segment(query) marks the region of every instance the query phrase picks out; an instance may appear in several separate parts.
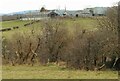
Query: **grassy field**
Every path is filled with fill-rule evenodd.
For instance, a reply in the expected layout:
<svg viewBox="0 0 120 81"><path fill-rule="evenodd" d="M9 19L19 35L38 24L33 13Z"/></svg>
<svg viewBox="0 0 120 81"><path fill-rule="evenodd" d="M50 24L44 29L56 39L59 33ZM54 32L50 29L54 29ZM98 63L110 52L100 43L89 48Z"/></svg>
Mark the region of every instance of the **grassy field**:
<svg viewBox="0 0 120 81"><path fill-rule="evenodd" d="M68 26L75 26L78 25L86 28L94 28L95 27L97 22L96 21L95 19L87 18L78 18L74 19L65 19L61 21L65 22ZM22 26L26 23L32 22L30 21L25 21L17 20L14 20L10 21L6 21L0 22L0 25L1 23L3 28L8 27L18 26ZM37 24L36 23L36 25L37 25ZM76 24L76 25L75 25L75 24Z"/></svg>
<svg viewBox="0 0 120 81"><path fill-rule="evenodd" d="M2 23L2 28L6 28L16 26L22 26L26 23L31 22L29 21L25 21L15 20L11 20L13 21L8 21L0 22L1 25Z"/></svg>
<svg viewBox="0 0 120 81"><path fill-rule="evenodd" d="M17 66L3 65L3 75L2 73L3 79L117 79L118 77L118 73L115 71L92 71L76 70L66 69L66 68L55 66L57 65L53 65L39 66L41 65L29 66L25 65ZM22 32L26 32L28 35L29 33L33 28L35 31L36 32L40 32L38 31L42 26L41 27L41 22L33 24L29 26L26 27L22 26L26 23L31 22L29 21L21 21L17 20L19 21L10 21L0 22L1 23L2 23L3 28L8 27L16 26L20 26L20 28L18 29L13 30L9 31L3 32L3 36L4 36L9 39L13 39L12 38L14 35L15 34L19 32L19 34L24 33ZM96 30L97 28L97 21L95 19L87 18L77 18L75 19L67 19L63 20L63 21L70 31L72 31L76 28L75 27L81 28L79 29Z"/></svg>
<svg viewBox="0 0 120 81"><path fill-rule="evenodd" d="M118 79L118 73L115 71L92 71L76 70L72 70L61 67L59 67L55 65L39 66L38 65L34 66L29 66L25 65L19 66L13 66L5 65L7 66L3 66L3 71L2 75L3 79Z"/></svg>
<svg viewBox="0 0 120 81"><path fill-rule="evenodd" d="M35 31L39 30L41 27L41 22L33 24L29 26L26 27L22 26L26 23L30 22L32 21L22 21L18 20L16 21L8 21L0 22L1 24L2 22L2 26L3 28L8 27L16 26L20 26L20 28L18 29L9 31L3 32L3 36L8 37L6 38L13 36L14 33L19 32L28 32L32 30L34 28ZM74 27L77 27L83 29L91 30L95 30L97 27L97 21L95 19L87 18L77 18L75 19L68 19L62 20L71 32L72 31L76 28Z"/></svg>
<svg viewBox="0 0 120 81"><path fill-rule="evenodd" d="M12 38L14 34L19 33L17 32L21 33L25 32L29 32L33 29L38 30L39 27L37 26L40 26L40 23L35 24L28 26L24 27L26 26L23 25L32 21L22 21L18 20L16 21L7 21L1 22L2 24L2 28L11 27L15 26L19 26L19 29L17 29L9 31L2 32L2 36L3 36L7 38Z"/></svg>

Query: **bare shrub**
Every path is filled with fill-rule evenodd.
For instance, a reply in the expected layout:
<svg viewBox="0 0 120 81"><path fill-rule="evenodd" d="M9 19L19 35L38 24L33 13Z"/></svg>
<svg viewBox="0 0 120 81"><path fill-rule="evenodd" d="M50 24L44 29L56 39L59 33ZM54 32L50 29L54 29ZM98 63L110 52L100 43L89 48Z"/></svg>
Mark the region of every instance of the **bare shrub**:
<svg viewBox="0 0 120 81"><path fill-rule="evenodd" d="M110 64L106 63L111 66L108 67L112 67L115 60L116 59L111 57L118 57L118 53L119 55L118 50L118 30L117 32L118 28L117 30L118 22L118 18L117 14L118 15L117 11L117 7L115 6L116 7L112 7L108 9L107 14L106 16L101 18L96 18L98 19L99 27L98 25L99 31L99 32L95 34L100 35L98 36L102 38L96 38L98 39L102 42L100 44L102 48L101 49L101 53L104 58L106 57L107 58L111 58L112 60L113 61L108 63ZM107 59L106 60L107 62Z"/></svg>
<svg viewBox="0 0 120 81"><path fill-rule="evenodd" d="M74 22L76 25L72 25L72 26L74 30L69 29L68 25L64 22L62 20L54 19L43 21L42 22L42 26L39 31L34 28L28 32L24 32L20 33L18 32L14 34L12 40L10 39L4 39L3 42L3 56L4 62L8 63L12 63L12 65L19 64L29 64L34 65L32 64L39 63L45 65L50 63L54 63L58 65L59 66L64 66L70 68L80 69L91 70L97 69L98 70L102 69L108 62L108 66L110 64L111 67L113 63L109 61L112 59L113 62L115 58L114 58L110 58L114 56L116 57L118 53L117 52L117 44L118 40L117 39L116 24L113 24L113 21L116 22L115 20L109 18L110 15L98 19L99 24L97 30L91 31L82 28L78 22L77 24Z"/></svg>
<svg viewBox="0 0 120 81"><path fill-rule="evenodd" d="M63 49L66 47L67 41L68 35L67 37L67 32L68 32L63 23L64 22L59 21L59 22L56 20L51 20L53 21L48 21L44 23L44 28L42 30L42 51L43 51L41 55L40 56L41 60L47 60L44 62L57 62L57 61L62 59L62 54L63 54L65 50Z"/></svg>
<svg viewBox="0 0 120 81"><path fill-rule="evenodd" d="M6 55L4 56L8 58L4 58L7 60L7 59L13 64L11 65L18 64L24 64L34 62L33 59L34 61L35 56L37 56L36 51L39 45L39 43L40 39L36 38L36 36L31 34L32 33L27 33L29 32L25 33L21 34L23 33L16 33L12 36L15 37L11 39L13 40L9 39L5 39L8 40L5 44L2 45L6 47L5 50L6 48L6 50L4 54L8 54Z"/></svg>

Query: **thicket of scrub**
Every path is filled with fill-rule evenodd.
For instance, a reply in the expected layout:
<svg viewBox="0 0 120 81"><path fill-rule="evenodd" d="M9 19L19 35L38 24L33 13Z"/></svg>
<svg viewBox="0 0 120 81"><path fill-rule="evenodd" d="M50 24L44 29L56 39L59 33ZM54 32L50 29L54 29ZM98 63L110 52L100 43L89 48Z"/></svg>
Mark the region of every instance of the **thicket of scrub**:
<svg viewBox="0 0 120 81"><path fill-rule="evenodd" d="M113 14L109 14L105 17L97 18L98 24L99 22L98 27L97 29L92 31L85 29L81 28L81 25L78 23L77 25L73 25L74 30L73 28L72 32L70 31L70 27L63 22L62 19L52 19L44 21L43 22L41 26L40 30L33 30L26 32L19 32L15 33L12 39L7 38L3 38L2 40L3 44L2 49L3 60L3 64L9 64L16 65L27 64L34 65L35 63L39 63L43 65L45 65L49 63L55 63L69 68L82 69L89 70L100 69L104 66L106 66L106 68L110 68L114 67L115 63L116 57L118 57L117 42L117 28L116 30L117 24L117 15L118 14L114 13ZM110 12L116 9L110 9L109 12Z"/></svg>

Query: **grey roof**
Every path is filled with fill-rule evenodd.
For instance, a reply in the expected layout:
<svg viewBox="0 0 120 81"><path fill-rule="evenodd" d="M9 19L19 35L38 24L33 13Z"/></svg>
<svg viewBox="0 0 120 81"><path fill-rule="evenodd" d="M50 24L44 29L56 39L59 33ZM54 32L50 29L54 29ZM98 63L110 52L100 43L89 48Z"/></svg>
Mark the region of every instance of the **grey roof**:
<svg viewBox="0 0 120 81"><path fill-rule="evenodd" d="M108 8L109 7L96 7L94 8L93 9L93 13L96 14L105 14Z"/></svg>
<svg viewBox="0 0 120 81"><path fill-rule="evenodd" d="M49 13L54 12L61 16L63 16L63 14L70 15L75 15L76 13L76 11L72 11L68 10L70 11L66 10L67 11L63 10L52 10L54 11L50 11Z"/></svg>
<svg viewBox="0 0 120 81"><path fill-rule="evenodd" d="M108 8L109 7L96 7L92 8L85 8L87 9L77 11L77 13L82 14L104 14L105 15ZM92 11L94 12L91 12Z"/></svg>
<svg viewBox="0 0 120 81"><path fill-rule="evenodd" d="M84 9L82 13L85 14L90 14L91 13L90 10L92 9L88 8L85 8L87 9Z"/></svg>
<svg viewBox="0 0 120 81"><path fill-rule="evenodd" d="M76 15L77 13L77 11L69 11L67 12L71 15Z"/></svg>

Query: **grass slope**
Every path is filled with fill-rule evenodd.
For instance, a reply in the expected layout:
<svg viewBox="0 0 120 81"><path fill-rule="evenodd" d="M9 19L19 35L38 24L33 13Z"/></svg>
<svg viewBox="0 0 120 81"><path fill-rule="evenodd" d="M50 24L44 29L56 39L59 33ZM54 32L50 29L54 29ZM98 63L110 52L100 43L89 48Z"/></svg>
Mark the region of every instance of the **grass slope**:
<svg viewBox="0 0 120 81"><path fill-rule="evenodd" d="M30 26L25 27L23 26L26 22L27 23L32 21L22 21L18 20L16 21L8 21L0 22L1 23L2 23L3 28L8 27L16 26L20 26L20 28L18 29L9 31L3 32L3 36L5 36L7 38L13 36L13 34L17 32L22 32L20 33L25 32L30 32L34 27L34 29L36 33L39 29L40 31L41 25L42 22L37 23L33 24ZM75 28L76 27L80 28L80 29L95 30L97 27L97 21L95 19L87 18L77 18L73 19L66 19L62 20L68 28L69 31L70 29L71 33Z"/></svg>

